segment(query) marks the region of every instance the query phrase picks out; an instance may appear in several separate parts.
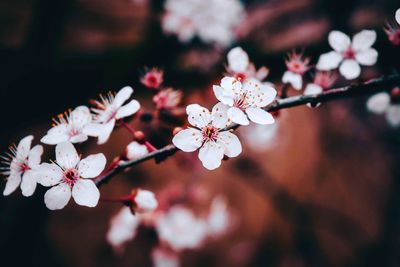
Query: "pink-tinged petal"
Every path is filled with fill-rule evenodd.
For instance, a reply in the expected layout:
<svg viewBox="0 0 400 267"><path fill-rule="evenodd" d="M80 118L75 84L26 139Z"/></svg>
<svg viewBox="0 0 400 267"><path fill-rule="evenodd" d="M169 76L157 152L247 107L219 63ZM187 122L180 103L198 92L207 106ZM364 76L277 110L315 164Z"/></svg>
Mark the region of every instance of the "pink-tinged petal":
<svg viewBox="0 0 400 267"><path fill-rule="evenodd" d="M209 170L213 170L219 167L223 158L224 152L224 148L222 145L218 144L215 142L207 142L200 148L199 153L199 159L201 160L204 167Z"/></svg>
<svg viewBox="0 0 400 267"><path fill-rule="evenodd" d="M262 83L260 87L260 98L259 96L260 101L256 101L255 106L260 107L264 107L268 105L274 101L276 97L277 93L277 92L273 86L273 84L267 83Z"/></svg>
<svg viewBox="0 0 400 267"><path fill-rule="evenodd" d="M212 125L217 128L221 129L225 128L231 124L231 122L228 118L227 114L228 106L220 102L213 106L212 111Z"/></svg>
<svg viewBox="0 0 400 267"><path fill-rule="evenodd" d="M42 143L50 145L55 145L69 140L68 128L66 124L60 124L51 128L47 133L41 140Z"/></svg>
<svg viewBox="0 0 400 267"><path fill-rule="evenodd" d="M88 107L84 106L79 106L72 111L70 115L70 123L75 127L79 129L83 128L86 125L92 121L92 116Z"/></svg>
<svg viewBox="0 0 400 267"><path fill-rule="evenodd" d="M211 114L209 110L197 104L191 104L186 107L186 111L188 115L188 120L190 124L196 127L201 128L202 128L209 124L211 120Z"/></svg>
<svg viewBox="0 0 400 267"><path fill-rule="evenodd" d="M116 95L112 104L113 104L114 107L118 108L122 106L124 102L125 102L129 99L133 92L133 91L132 87L128 86L124 87L116 94Z"/></svg>
<svg viewBox="0 0 400 267"><path fill-rule="evenodd" d="M46 192L44 196L44 201L47 208L51 210L58 210L64 208L68 203L71 197L71 191L70 186L64 183L62 183L58 185L53 187Z"/></svg>
<svg viewBox="0 0 400 267"><path fill-rule="evenodd" d="M229 119L233 121L232 122L242 125L249 125L249 121L245 113L240 109L236 107L232 107L228 109L227 114Z"/></svg>
<svg viewBox="0 0 400 267"><path fill-rule="evenodd" d="M351 40L350 39L347 35L342 32L338 31L332 31L329 33L328 40L328 41L330 45L335 51L339 52L343 52L349 48L351 44Z"/></svg>
<svg viewBox="0 0 400 267"><path fill-rule="evenodd" d="M386 113L386 118L389 123L392 127L396 127L400 126L400 105L391 105L388 109Z"/></svg>
<svg viewBox="0 0 400 267"><path fill-rule="evenodd" d="M105 156L101 153L98 154L92 155L91 155L83 159L79 162L78 171L81 177L84 178L93 178L98 176L104 169L107 161Z"/></svg>
<svg viewBox="0 0 400 267"><path fill-rule="evenodd" d="M100 194L98 189L95 184L92 180L82 179L78 179L74 185L72 189L72 195L76 203L82 206L92 207L96 206L99 200Z"/></svg>
<svg viewBox="0 0 400 267"><path fill-rule="evenodd" d="M214 84L213 89L214 93L217 99L223 103L227 105L232 106L234 102L234 96L233 91L227 90L219 86L215 85Z"/></svg>
<svg viewBox="0 0 400 267"><path fill-rule="evenodd" d="M378 56L378 52L374 49L372 48L368 48L370 49L363 50L359 52L357 52L355 56L357 61L362 65L369 66L370 66L374 65L377 61Z"/></svg>
<svg viewBox="0 0 400 267"><path fill-rule="evenodd" d="M260 108L259 108L250 107L246 109L246 114L248 115L249 119L255 123L266 125L264 124L271 124L275 122L275 121L272 115L266 111Z"/></svg>
<svg viewBox="0 0 400 267"><path fill-rule="evenodd" d="M37 175L37 182L46 187L53 186L59 183L60 183L63 178L63 172L61 168L57 165L53 163L51 164L47 163L43 163L36 169Z"/></svg>
<svg viewBox="0 0 400 267"><path fill-rule="evenodd" d="M343 58L341 54L335 51L330 51L332 52L325 53L321 55L320 56L318 61L316 67L318 70L326 71L334 69L336 69L339 65Z"/></svg>
<svg viewBox="0 0 400 267"><path fill-rule="evenodd" d="M240 47L236 47L232 49L228 53L227 57L228 61L229 69L234 72L245 72L249 64L249 58L246 52Z"/></svg>
<svg viewBox="0 0 400 267"><path fill-rule="evenodd" d="M80 158L73 144L69 142L64 142L57 145L55 151L56 149L56 158L57 164L66 169L68 169L75 168L79 162Z"/></svg>
<svg viewBox="0 0 400 267"><path fill-rule="evenodd" d="M28 164L31 169L33 169L37 167L40 163L41 161L41 157L43 153L43 148L41 145L37 145L31 149L29 153L28 160Z"/></svg>
<svg viewBox="0 0 400 267"><path fill-rule="evenodd" d="M28 156L31 146L32 141L34 137L31 135L24 137L19 143L17 147L16 158L21 159L26 159Z"/></svg>
<svg viewBox="0 0 400 267"><path fill-rule="evenodd" d="M26 197L32 196L36 188L37 182L37 178L36 171L32 170L28 170L23 174L22 179L21 185L22 195Z"/></svg>
<svg viewBox="0 0 400 267"><path fill-rule="evenodd" d="M323 90L324 89L320 86L316 84L312 83L311 83L307 85L304 91L304 95L313 95L320 94Z"/></svg>
<svg viewBox="0 0 400 267"><path fill-rule="evenodd" d="M398 9L397 10L395 14L395 18L398 24L400 25L400 8Z"/></svg>
<svg viewBox="0 0 400 267"><path fill-rule="evenodd" d="M21 182L21 174L19 173L12 173L7 179L4 191L3 190L3 195L6 196L10 195L12 193L17 189Z"/></svg>
<svg viewBox="0 0 400 267"><path fill-rule="evenodd" d="M284 83L292 84L290 85L296 90L301 90L302 86L302 76L299 74L293 72L287 71L283 74L282 81Z"/></svg>
<svg viewBox="0 0 400 267"><path fill-rule="evenodd" d="M216 141L224 147L224 154L229 157L235 157L239 155L242 151L242 147L240 142L237 136L228 131L219 132L218 141Z"/></svg>
<svg viewBox="0 0 400 267"><path fill-rule="evenodd" d="M345 60L344 60L339 69L339 71L345 78L349 80L357 78L360 74L361 72L361 68L356 60L347 59Z"/></svg>
<svg viewBox="0 0 400 267"><path fill-rule="evenodd" d="M192 128L187 128L189 129L182 130L175 135L172 140L173 144L178 148L185 152L192 152L196 150L201 146L203 137L200 131L196 129Z"/></svg>
<svg viewBox="0 0 400 267"><path fill-rule="evenodd" d="M80 134L73 136L69 138L69 141L72 143L80 143L84 142L88 140L88 136L85 134Z"/></svg>
<svg viewBox="0 0 400 267"><path fill-rule="evenodd" d="M98 137L98 145L103 144L107 142L114 128L115 124L115 120L113 119L107 123L103 124L97 123L92 123L88 125L84 128L83 133L90 136Z"/></svg>
<svg viewBox="0 0 400 267"><path fill-rule="evenodd" d="M361 51L369 48L375 43L376 39L376 32L372 30L363 30L358 33L354 35L352 44L352 48L356 51Z"/></svg>
<svg viewBox="0 0 400 267"><path fill-rule="evenodd" d="M390 96L388 93L384 92L373 95L369 98L366 105L368 110L373 113L380 114L382 114L389 108L390 104Z"/></svg>
<svg viewBox="0 0 400 267"><path fill-rule="evenodd" d="M136 100L131 100L129 103L119 108L116 114L115 118L118 119L119 119L130 116L137 112L140 108L141 107L139 102Z"/></svg>

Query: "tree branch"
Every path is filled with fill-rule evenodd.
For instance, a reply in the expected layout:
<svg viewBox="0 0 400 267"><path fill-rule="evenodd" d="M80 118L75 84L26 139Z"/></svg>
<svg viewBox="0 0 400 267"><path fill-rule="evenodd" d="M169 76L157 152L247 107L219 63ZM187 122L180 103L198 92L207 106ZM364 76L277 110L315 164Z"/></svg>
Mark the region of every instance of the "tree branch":
<svg viewBox="0 0 400 267"><path fill-rule="evenodd" d="M360 84L356 84L330 90L314 95L305 95L289 97L284 99L278 99L266 108L267 111L275 111L288 108L304 105L309 103L313 104L329 102L334 100L354 97L372 94L385 91L389 91L396 86L400 86L400 74L394 74L392 75L385 76ZM120 173L126 169L140 163L154 158L159 161L166 158L175 153L178 149L173 144L169 144L160 149L152 152L141 158L133 160L121 162L118 166L107 173L96 178L95 177L95 182L98 187L105 183L115 175ZM235 129L240 125L233 125L228 129Z"/></svg>

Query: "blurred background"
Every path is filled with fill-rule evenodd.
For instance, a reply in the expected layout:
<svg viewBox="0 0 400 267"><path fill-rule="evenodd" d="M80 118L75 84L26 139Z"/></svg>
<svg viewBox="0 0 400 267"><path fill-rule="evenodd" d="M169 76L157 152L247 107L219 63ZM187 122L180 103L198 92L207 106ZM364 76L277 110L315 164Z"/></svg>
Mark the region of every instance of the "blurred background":
<svg viewBox="0 0 400 267"><path fill-rule="evenodd" d="M277 266L281 267L332 266L400 266L400 175L398 166L400 158L400 138L398 130L389 127L383 117L368 113L365 108L366 98L333 102L312 110L305 106L282 111L273 138L261 149L249 133L242 130L244 152L240 157L224 162L221 168L213 172L183 164L188 156L179 153L159 165L150 161L116 177L101 189L102 196L115 196L129 193L133 186L142 186L156 192L171 183L186 184L196 170L196 186L206 189L209 195L224 195L239 222L236 228L221 239L210 241L202 249L184 252L181 256L182 266ZM102 92L117 91L125 85L131 85L135 90L134 97L140 100L146 110L152 110L152 93L138 82L146 67L161 67L164 71L165 84L184 91L184 103L198 103L210 107L216 102L211 89L222 77L229 47L223 47L195 38L183 44L176 36L165 34L160 23L164 10L164 1L138 0L0 0L0 77L1 151L28 134L33 134L37 143L51 125L51 118L69 108L84 104ZM279 81L285 68L284 59L289 50L303 48L314 64L321 53L329 51L327 36L330 30L338 29L351 35L365 28L377 30L378 37L375 47L380 52L378 63L373 67L363 69L361 80L392 72L400 67L399 48L391 45L382 29L386 22L394 19L394 11L400 7L398 0L268 0L241 1L247 17L235 29L237 40L234 44L243 47L257 66L266 65L270 70L268 80L280 86ZM44 188L40 187L33 197L25 198L17 191L9 197L0 197L0 253L2 266L152 266L149 256L155 234L146 230L127 246L124 253L115 254L104 238L111 218L120 208L118 204L100 203L94 210L71 203L61 211L49 212L43 202ZM97 147L94 142L84 146L84 154L103 151L109 160L121 152L131 139L123 130L117 130L107 144ZM172 132L164 130L162 138L154 125L138 122L136 127L145 130L155 145L160 147L170 142ZM45 158L52 155L52 147L47 147Z"/></svg>

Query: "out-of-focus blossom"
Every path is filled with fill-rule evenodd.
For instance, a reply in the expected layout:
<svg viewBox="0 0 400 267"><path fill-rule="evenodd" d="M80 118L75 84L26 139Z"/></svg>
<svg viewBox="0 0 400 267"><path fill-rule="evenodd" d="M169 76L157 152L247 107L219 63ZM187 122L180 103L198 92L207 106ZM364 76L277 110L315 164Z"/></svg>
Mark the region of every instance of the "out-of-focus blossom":
<svg viewBox="0 0 400 267"><path fill-rule="evenodd" d="M300 91L303 85L303 80L302 78L305 73L310 69L310 58L306 57L304 58L302 54L298 54L294 52L290 54L289 54L287 59L285 62L287 69L282 77L282 82L286 84L290 84L293 88Z"/></svg>
<svg viewBox="0 0 400 267"><path fill-rule="evenodd" d="M325 90L329 89L334 83L337 79L337 75L336 75L332 72L317 72L312 83L307 84L307 85L304 91L304 95L313 95L322 93ZM318 103L314 106L319 106L320 104ZM311 107L311 104L306 104L310 107Z"/></svg>
<svg viewBox="0 0 400 267"><path fill-rule="evenodd" d="M233 220L232 216L229 212L227 205L227 203L225 199L221 197L216 197L212 202L211 206L207 220L208 228L208 234L213 237L216 237L226 233L232 225Z"/></svg>
<svg viewBox="0 0 400 267"><path fill-rule="evenodd" d="M212 112L205 108L197 104L192 104L186 107L186 111L188 115L188 120L192 127L182 130L175 135L172 141L175 146L185 152L192 152L200 148L199 153L199 159L201 160L204 167L210 170L218 168L221 164L224 154L229 157L236 157L241 153L242 149L239 139L229 131L225 130L231 123L227 116L227 108L229 108L220 102L213 107Z"/></svg>
<svg viewBox="0 0 400 267"><path fill-rule="evenodd" d="M107 233L106 238L109 244L116 249L120 249L128 242L134 239L136 235L138 227L140 223L140 220L138 216L132 214L130 207L124 207L114 216L113 216L110 222L110 226Z"/></svg>
<svg viewBox="0 0 400 267"><path fill-rule="evenodd" d="M58 144L62 142L69 141L72 143L79 143L84 142L88 139L87 135L83 133L84 128L92 121L92 116L88 107L84 106L80 106L75 108L72 112L58 115L58 119L53 119L54 125L41 140L41 142L50 145L54 145Z"/></svg>
<svg viewBox="0 0 400 267"><path fill-rule="evenodd" d="M148 154L149 152L146 146L138 143L139 142L133 141L126 147L125 155L128 160L134 160L142 157Z"/></svg>
<svg viewBox="0 0 400 267"><path fill-rule="evenodd" d="M203 220L196 217L190 209L178 206L174 206L166 213L160 216L156 223L156 229L161 240L170 246L173 250L178 251L186 249L195 249L202 245L203 242L207 236L207 223Z"/></svg>
<svg viewBox="0 0 400 267"><path fill-rule="evenodd" d="M138 189L137 191L136 189L134 200L135 212L140 213L146 213L154 211L157 207L158 203L153 192L146 190Z"/></svg>
<svg viewBox="0 0 400 267"><path fill-rule="evenodd" d="M378 52L371 47L375 42L376 38L376 32L372 30L363 30L356 34L355 34L352 41L350 39L347 35L339 31L334 31L330 32L328 39L330 46L335 50L324 54L320 56L316 67L320 70L326 71L335 69L339 66L339 71L347 80L358 78L361 72L361 68L360 65L371 66L376 63L378 56Z"/></svg>
<svg viewBox="0 0 400 267"><path fill-rule="evenodd" d="M395 18L398 24L400 25L400 8L398 9L397 10L395 14Z"/></svg>
<svg viewBox="0 0 400 267"><path fill-rule="evenodd" d="M400 10L399 8L396 12L395 17L397 24L395 23L392 24L388 22L384 28L384 30L386 33L390 42L391 42L395 45L400 45Z"/></svg>
<svg viewBox="0 0 400 267"><path fill-rule="evenodd" d="M258 152L262 152L270 149L276 146L277 142L277 136L279 124L279 120L276 120L274 124L269 125L265 125L255 124L245 127L239 129L240 133L240 137L244 139L244 144L254 151Z"/></svg>
<svg viewBox="0 0 400 267"><path fill-rule="evenodd" d="M95 107L91 110L97 115L94 115L93 122L86 126L83 131L86 134L90 136L98 137L98 144L104 144L109 138L117 120L130 116L137 112L140 108L140 103L136 100L131 100L128 104L122 105L129 99L133 92L132 88L128 86L122 88L114 97L114 94L110 93L106 96L100 96L102 101L94 101Z"/></svg>
<svg viewBox="0 0 400 267"><path fill-rule="evenodd" d="M89 156L81 160L74 146L69 142L64 142L57 145L55 149L56 153L56 162L52 163L43 163L39 166L37 171L38 178L38 182L44 186L53 187L45 193L44 200L46 205L49 209L54 210L61 209L66 206L72 196L77 204L89 207L95 207L98 202L100 194L98 188L91 179L96 177L104 170L106 162L105 156L101 153Z"/></svg>
<svg viewBox="0 0 400 267"><path fill-rule="evenodd" d="M163 82L163 71L156 68L152 68L152 69L146 72L143 76L140 81L142 84L148 88L153 89L159 89Z"/></svg>
<svg viewBox="0 0 400 267"><path fill-rule="evenodd" d="M175 90L171 88L167 88L160 91L153 97L153 101L157 109L170 109L175 107L178 106L182 99L182 92L178 90Z"/></svg>
<svg viewBox="0 0 400 267"><path fill-rule="evenodd" d="M196 34L204 43L215 43L225 47L229 45L235 38L234 30L244 18L244 9L242 3L238 0L167 0L165 3L165 13L162 19L162 26L164 31L169 34L176 34L181 42L185 42L190 41Z"/></svg>
<svg viewBox="0 0 400 267"><path fill-rule="evenodd" d="M43 147L40 145L36 145L31 150L31 145L33 138L32 134L21 140L17 146L10 146L10 153L7 153L7 156L2 157L5 167L2 167L2 175L8 176L7 179L5 188L2 195L6 196L12 193L21 185L22 194L25 196L31 196L35 191L37 183L36 171L40 163L43 151Z"/></svg>
<svg viewBox="0 0 400 267"><path fill-rule="evenodd" d="M220 86L214 85L213 88L216 98L224 104L229 106L227 113L228 118L234 122L243 125L249 125L249 119L254 122L260 124L271 124L275 122L273 116L262 108L270 104L275 98L277 93L275 89L265 84L260 83L257 79L247 79L242 82L232 77L224 77L221 81Z"/></svg>
<svg viewBox="0 0 400 267"><path fill-rule="evenodd" d="M153 250L151 255L153 263L153 267L179 267L180 265L179 257L178 257L177 253L174 252L170 250L163 248L158 247Z"/></svg>
<svg viewBox="0 0 400 267"><path fill-rule="evenodd" d="M392 127L396 127L400 126L400 104L395 104L391 102L391 97L388 93L384 92L373 95L369 98L367 102L367 109L371 112L375 113L376 114L385 114L386 119L388 122Z"/></svg>

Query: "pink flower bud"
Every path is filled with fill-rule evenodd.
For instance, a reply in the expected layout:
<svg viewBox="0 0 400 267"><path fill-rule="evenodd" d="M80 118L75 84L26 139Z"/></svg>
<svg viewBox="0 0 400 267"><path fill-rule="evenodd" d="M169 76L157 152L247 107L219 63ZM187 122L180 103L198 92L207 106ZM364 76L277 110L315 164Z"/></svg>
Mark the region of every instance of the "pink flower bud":
<svg viewBox="0 0 400 267"><path fill-rule="evenodd" d="M152 68L151 70L147 71L141 79L141 83L148 88L153 89L159 89L161 85L163 82L163 71L160 70L156 68Z"/></svg>

